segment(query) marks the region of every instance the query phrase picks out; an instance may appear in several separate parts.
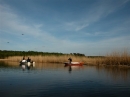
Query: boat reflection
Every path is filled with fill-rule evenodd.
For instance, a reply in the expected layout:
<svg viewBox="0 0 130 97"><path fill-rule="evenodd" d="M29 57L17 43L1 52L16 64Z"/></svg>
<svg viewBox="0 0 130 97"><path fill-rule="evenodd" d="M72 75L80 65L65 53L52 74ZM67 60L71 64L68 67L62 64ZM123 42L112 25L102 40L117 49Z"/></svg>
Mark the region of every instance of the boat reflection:
<svg viewBox="0 0 130 97"><path fill-rule="evenodd" d="M21 66L23 71L24 69L25 71L25 67L27 66L23 65Z"/></svg>
<svg viewBox="0 0 130 97"><path fill-rule="evenodd" d="M1 70L6 69L16 70L16 69L18 70L22 68L22 70L34 70L34 69L38 71L40 70L57 72L58 71L66 72L67 70L70 73L79 71L81 72L83 72L81 71L86 72L86 76L88 72L88 74L94 74L92 73L96 72L96 74L100 75L104 76L103 75L111 78L115 81L121 80L125 81L130 80L130 67L118 66L106 66L108 65L100 66L92 66L88 65L78 66L66 65L62 63L60 64L61 63L56 64L58 63L38 63L34 66L21 65L19 66L18 62L2 61L0 61L0 68Z"/></svg>
<svg viewBox="0 0 130 97"><path fill-rule="evenodd" d="M30 69L35 67L35 64L32 64L28 63L26 64L22 64L18 65L21 66L23 71L27 68L27 70L31 70Z"/></svg>
<svg viewBox="0 0 130 97"><path fill-rule="evenodd" d="M21 68L22 66L22 70L26 70L25 69L29 70L34 68L36 66L30 66L22 65Z"/></svg>
<svg viewBox="0 0 130 97"><path fill-rule="evenodd" d="M72 69L71 65L70 67L69 65L69 71L71 74Z"/></svg>
<svg viewBox="0 0 130 97"><path fill-rule="evenodd" d="M66 65L65 63L64 67L68 68L69 73L73 72L71 71L74 70L78 70L83 66L77 65Z"/></svg>

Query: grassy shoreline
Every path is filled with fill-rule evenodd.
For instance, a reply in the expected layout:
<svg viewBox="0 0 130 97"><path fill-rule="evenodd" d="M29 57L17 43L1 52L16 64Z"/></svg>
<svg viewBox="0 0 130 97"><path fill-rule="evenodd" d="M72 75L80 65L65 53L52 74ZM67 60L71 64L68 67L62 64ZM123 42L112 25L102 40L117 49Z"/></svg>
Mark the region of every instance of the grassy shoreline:
<svg viewBox="0 0 130 97"><path fill-rule="evenodd" d="M56 55L46 56L38 55L34 56L34 55L32 56L25 56L25 60L26 59L29 57L31 58L31 60L36 62L37 63L62 63L67 62L69 57L71 57L73 60L72 61L84 62L85 65L112 65L121 66L119 65L126 66L130 66L130 55L126 52L124 51L123 53L113 52L109 54L104 57L92 57L80 56L66 55L54 56ZM5 59L0 59L1 60L3 60L15 62L19 62L21 61L23 57L21 56L12 56L10 57L9 57Z"/></svg>
<svg viewBox="0 0 130 97"><path fill-rule="evenodd" d="M120 66L118 65L130 66L130 54L126 51L122 51L124 52L113 52L103 57L92 57L82 56L66 55L58 55L60 56L54 55L44 55L46 56L39 55L35 55L25 56L25 58L26 60L29 56L31 59L31 60L36 62L37 63L62 63L67 62L69 57L73 58L72 59L72 61L83 62L85 63L83 64L90 65L113 65ZM0 61L5 61L20 62L22 60L23 56L11 56L9 57L8 57L4 59L0 59Z"/></svg>

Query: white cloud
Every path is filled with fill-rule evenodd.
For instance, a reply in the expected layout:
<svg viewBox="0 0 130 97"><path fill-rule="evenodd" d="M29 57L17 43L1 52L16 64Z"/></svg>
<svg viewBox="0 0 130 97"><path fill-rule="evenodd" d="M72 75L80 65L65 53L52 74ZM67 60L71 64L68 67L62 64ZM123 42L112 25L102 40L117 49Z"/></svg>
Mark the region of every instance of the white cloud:
<svg viewBox="0 0 130 97"><path fill-rule="evenodd" d="M40 28L44 25L42 24L30 24L30 25L23 21L21 17L12 11L8 11L8 9L12 9L8 7L8 8L1 5L0 7L3 9L1 9L1 13L2 15L0 17L2 20L1 30L0 33L2 33L1 31L3 31L7 34L15 35L15 36L19 37L19 40L15 41L11 36L8 40L12 40L11 43L16 44L17 44L17 47L13 46L15 47L10 47L10 48L15 50L19 48L20 49L25 50L34 49L31 47L37 47L38 49L36 50L42 50L43 48L40 48L43 45L45 45L46 49L45 47L44 49L48 51L64 51L65 53L64 48L68 48L68 53L70 48L77 47L78 45L77 43L65 40L60 40L57 38L53 36L47 32L41 29ZM24 41L25 41L29 40L30 37L31 39L32 40L24 43L20 43L18 42L22 39ZM82 28L85 27L84 24L81 28L77 28L80 29ZM24 34L24 38L20 36L23 36L20 34ZM0 36L1 38L2 41L4 37ZM5 43L1 43L2 45ZM5 47L7 47L6 45ZM25 18L24 19L25 21ZM34 38L31 38L32 37ZM44 44L45 43L47 44ZM33 46L32 45L33 43ZM26 47L28 48L25 48Z"/></svg>
<svg viewBox="0 0 130 97"><path fill-rule="evenodd" d="M78 31L88 26L90 24L85 24L77 26L75 30Z"/></svg>
<svg viewBox="0 0 130 97"><path fill-rule="evenodd" d="M114 49L122 48L121 49L126 47L130 48L130 43L128 43L128 42L130 38L128 34L127 38L124 34L124 36L117 37L118 36L117 33L119 32L121 33L126 30L125 29L123 26L118 28L115 27L113 28L109 31L96 31L92 33L86 32L88 31L82 30L88 27L95 22L99 21L101 18L110 14L117 10L121 5L122 7L122 3L119 3L117 7L114 6L114 3L112 6L110 1L108 5L107 6L107 2L104 1L105 2L101 2L96 5L91 6L91 9L85 11L87 12L83 14L80 16L82 17L77 20L68 21L63 21L60 26L55 25L55 27L60 28L55 31L54 27L51 26L50 29L54 29L54 31L50 30L55 33L56 33L56 31L60 29L61 32L65 30L67 32L76 32L75 35L76 36L81 35L88 36L94 36L99 38L99 36L112 36L112 37L107 38L107 39L95 41L94 42L90 41L83 40L82 42L69 39L63 39L65 38L60 39L59 36L54 37L51 33L46 30L46 25L43 23L41 23L37 24L32 21L34 20L30 20L32 24L28 23L29 19L25 17L23 17L13 11L9 6L1 5L0 6L0 14L1 12L0 19L0 33L4 32L8 34L16 36L23 40L25 42L28 40L30 40L29 42L22 44L18 39L17 41L12 38L4 40L4 36L0 36L0 45L4 45L5 49L7 46L2 42L5 42L7 40L13 42L18 46L13 45L15 46L10 48L18 49L22 49L27 50L37 48L36 50L44 51L68 53L76 53L74 52L81 53L85 53L86 55L90 55L103 54ZM20 36L22 33L25 34L24 38ZM42 47L44 44L45 48ZM76 35L77 33L81 33L77 35ZM128 24L129 24L128 20L127 23ZM114 34L116 37L113 36ZM80 32L83 31L85 32Z"/></svg>
<svg viewBox="0 0 130 97"><path fill-rule="evenodd" d="M43 24L36 24L33 26L37 29L41 29L39 28L43 27Z"/></svg>
<svg viewBox="0 0 130 97"><path fill-rule="evenodd" d="M89 10L87 6L86 11L84 11L84 14L83 12L81 16L78 20L74 20L74 19L71 21L66 22L66 20L64 20L62 24L62 28L68 31L79 31L87 27L92 24L93 24L98 21L105 17L106 17L111 14L118 10L119 8L126 4L127 1L128 3L128 0L122 1L124 0L121 0L117 2L115 2L111 0L108 1L104 0L106 1L102 0L99 0L99 1L92 4L89 8Z"/></svg>
<svg viewBox="0 0 130 97"><path fill-rule="evenodd" d="M88 26L90 25L86 22L82 21L75 21L73 22L67 22L63 23L63 28L68 31L79 31L87 27Z"/></svg>
<svg viewBox="0 0 130 97"><path fill-rule="evenodd" d="M47 33L47 32L40 29L43 25L44 24L26 24L25 20L24 22L23 19L12 11L9 11L10 8L8 6L8 8L4 6L0 5L1 16L0 14L1 24L0 29L8 33L16 35L20 34L21 36L22 32L24 34L28 34L31 38L31 36L38 37L40 36L41 38L41 36L47 39L50 39L55 38Z"/></svg>
<svg viewBox="0 0 130 97"><path fill-rule="evenodd" d="M130 1L130 0L119 0L121 1L117 0L117 2L112 0L99 0L99 1L92 4L89 8L90 9L86 8L86 12L84 12L84 15L82 17L84 21L90 24L91 24L98 21L107 16L113 13L118 10L119 10L119 8L123 6L129 1Z"/></svg>
<svg viewBox="0 0 130 97"><path fill-rule="evenodd" d="M14 48L14 49L19 47L19 49L29 49L34 46L34 47L36 47L40 45L42 45L42 43L47 42L48 44L45 45L47 45L50 43L48 42L54 42L58 41L57 39L50 34L43 30L41 30L41 26L42 28L43 24L26 24L27 20L26 21L24 17L24 20L18 15L12 11L10 7L8 7L0 5L0 14L1 12L0 19L0 31L1 35L4 31L4 34L7 34L11 35L11 36L7 38L9 39L5 39L8 40L11 42L10 44L7 44L10 45L12 43L18 44L13 47L10 46L10 48ZM2 49L3 48L8 46L4 46L4 45L6 41L5 42L4 39L5 37L4 36L0 36L0 41L4 41L0 43L2 45ZM19 40L15 41L15 37L19 37ZM19 42L22 40L25 42L23 43ZM31 41L26 41L29 40ZM12 35L13 37L11 37ZM31 46L32 44L33 46ZM25 35L22 35L23 34ZM26 47L28 48L25 48Z"/></svg>

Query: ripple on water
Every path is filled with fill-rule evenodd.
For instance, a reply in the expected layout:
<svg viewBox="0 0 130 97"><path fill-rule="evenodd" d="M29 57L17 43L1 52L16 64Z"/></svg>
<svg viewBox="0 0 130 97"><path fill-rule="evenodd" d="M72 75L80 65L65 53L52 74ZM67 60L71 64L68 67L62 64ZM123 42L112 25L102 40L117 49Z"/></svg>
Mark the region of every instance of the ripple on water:
<svg viewBox="0 0 130 97"><path fill-rule="evenodd" d="M98 68L94 66L86 66L73 68L70 72L68 67L64 67L64 65L62 64L42 64L42 66L40 66L33 68L23 70L22 68L18 66L13 67L0 67L0 95L3 97L53 97L87 97L85 96L92 97L118 97L116 96L123 97L129 97L130 93L130 69L127 69L127 72L120 69L120 73L119 74L112 69L104 68L100 67ZM124 79L123 74L125 74L125 78Z"/></svg>

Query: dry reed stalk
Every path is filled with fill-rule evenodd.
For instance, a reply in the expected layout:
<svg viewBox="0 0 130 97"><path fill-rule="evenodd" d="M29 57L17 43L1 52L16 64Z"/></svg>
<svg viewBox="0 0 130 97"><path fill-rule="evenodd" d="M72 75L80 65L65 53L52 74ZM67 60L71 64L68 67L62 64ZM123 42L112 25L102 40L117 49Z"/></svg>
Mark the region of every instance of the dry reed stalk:
<svg viewBox="0 0 130 97"><path fill-rule="evenodd" d="M129 65L130 67L130 56L128 52L126 51L122 52L118 53L120 52L113 52L109 54L106 55L106 57L98 58L89 58L88 62L89 60L91 64L96 65L127 65L125 66Z"/></svg>
<svg viewBox="0 0 130 97"><path fill-rule="evenodd" d="M40 63L62 63L68 61L69 56L70 57L74 60L72 61L78 61L82 62L86 61L86 57L83 57L71 56L66 55L62 56L53 56L55 55L51 56L42 56L38 55L40 56L28 56L32 59L30 60ZM21 61L23 57L19 56L11 56L13 57L8 57L9 60L16 62L20 62ZM27 56L25 56L25 60L26 59L29 57Z"/></svg>
<svg viewBox="0 0 130 97"><path fill-rule="evenodd" d="M54 56L55 55L49 56L40 56L42 55L34 56L28 56L32 59L30 60L32 60L38 63L62 63L67 62L69 57L70 57L74 60L71 61L85 62L83 63L89 65L105 65L103 64L108 65L130 65L130 54L129 56L128 52L124 51L123 53L113 52L110 54L106 55L106 57L100 58L94 58L82 57L78 56L68 55ZM13 62L19 62L21 61L23 57L19 56L11 56L13 57L8 57L9 60ZM27 56L25 56L25 60L26 59L29 57Z"/></svg>
<svg viewBox="0 0 130 97"><path fill-rule="evenodd" d="M125 51L121 53L118 52L114 52L110 54L109 54L104 58L100 60L98 58L97 63L100 64L113 65L130 65L130 55Z"/></svg>

